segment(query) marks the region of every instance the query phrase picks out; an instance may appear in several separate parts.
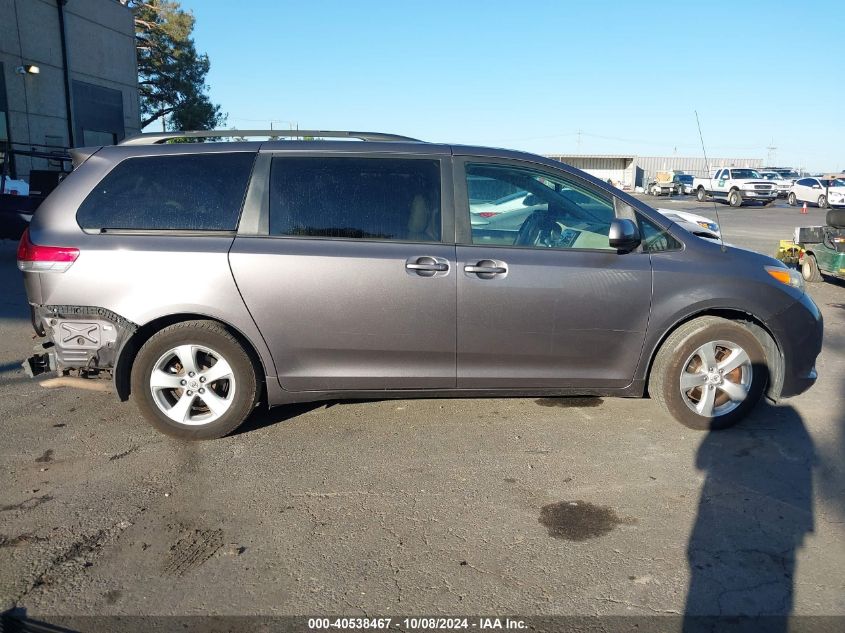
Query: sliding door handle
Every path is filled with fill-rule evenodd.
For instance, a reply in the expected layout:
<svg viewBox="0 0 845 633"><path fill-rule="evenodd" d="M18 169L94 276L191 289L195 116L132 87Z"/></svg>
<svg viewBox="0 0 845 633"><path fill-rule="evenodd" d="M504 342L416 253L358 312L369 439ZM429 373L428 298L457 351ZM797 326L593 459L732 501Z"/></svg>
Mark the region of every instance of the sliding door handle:
<svg viewBox="0 0 845 633"><path fill-rule="evenodd" d="M468 275L475 275L480 279L493 279L507 274L508 268L505 262L494 260L486 259L477 262L475 265L470 264L464 265L464 272Z"/></svg>
<svg viewBox="0 0 845 633"><path fill-rule="evenodd" d="M464 268L465 272L472 273L502 274L507 272L507 268L498 266L466 265Z"/></svg>

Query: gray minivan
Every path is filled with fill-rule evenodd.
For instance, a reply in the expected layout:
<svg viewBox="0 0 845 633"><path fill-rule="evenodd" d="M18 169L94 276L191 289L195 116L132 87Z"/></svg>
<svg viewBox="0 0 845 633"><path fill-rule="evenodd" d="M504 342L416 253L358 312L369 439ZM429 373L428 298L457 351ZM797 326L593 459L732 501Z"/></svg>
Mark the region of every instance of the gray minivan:
<svg viewBox="0 0 845 633"><path fill-rule="evenodd" d="M119 398L133 398L148 421L165 433L187 439L217 438L235 430L257 406L342 398L479 397L592 395L641 397L647 393L681 423L697 429L724 428L745 417L764 393L773 401L801 393L816 381L815 360L821 349L822 319L799 274L772 258L697 238L634 198L575 168L534 155L506 150L433 144L387 134L313 131L296 132L317 140L168 143L172 138L225 136L220 132L146 133L114 146L74 150L75 169L41 205L20 244L18 258L41 347L24 365L32 376L46 371L112 378Z"/></svg>

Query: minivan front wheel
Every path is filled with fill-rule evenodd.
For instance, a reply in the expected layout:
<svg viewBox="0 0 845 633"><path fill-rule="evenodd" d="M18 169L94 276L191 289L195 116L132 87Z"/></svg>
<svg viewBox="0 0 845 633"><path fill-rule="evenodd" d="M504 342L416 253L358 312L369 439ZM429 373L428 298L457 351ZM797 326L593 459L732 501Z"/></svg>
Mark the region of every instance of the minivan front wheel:
<svg viewBox="0 0 845 633"><path fill-rule="evenodd" d="M257 376L252 361L235 337L221 324L210 321L188 321L166 327L151 337L140 349L132 368L132 394L145 418L157 429L171 436L194 440L218 438L228 434L241 425L256 405L258 398Z"/></svg>
<svg viewBox="0 0 845 633"><path fill-rule="evenodd" d="M677 420L689 428L701 430L722 429L734 425L747 415L760 399L768 379L768 371L762 346L754 334L739 322L709 316L695 319L683 325L670 335L659 350L652 368L649 392L652 397Z"/></svg>

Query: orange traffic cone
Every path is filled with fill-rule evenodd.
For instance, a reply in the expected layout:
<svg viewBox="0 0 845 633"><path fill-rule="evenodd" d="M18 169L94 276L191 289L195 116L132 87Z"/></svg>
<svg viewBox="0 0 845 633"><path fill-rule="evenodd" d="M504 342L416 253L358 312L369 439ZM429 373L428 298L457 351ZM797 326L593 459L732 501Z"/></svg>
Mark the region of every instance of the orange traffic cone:
<svg viewBox="0 0 845 633"><path fill-rule="evenodd" d="M806 200L803 204L802 211L801 209L801 214L807 214L808 212L807 207L807 203Z"/></svg>

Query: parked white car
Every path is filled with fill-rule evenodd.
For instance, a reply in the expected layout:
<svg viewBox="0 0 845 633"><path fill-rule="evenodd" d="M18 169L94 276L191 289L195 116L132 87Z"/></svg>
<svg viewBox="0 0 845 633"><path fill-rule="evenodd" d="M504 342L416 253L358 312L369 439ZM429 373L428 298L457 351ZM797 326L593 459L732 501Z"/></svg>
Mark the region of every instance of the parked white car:
<svg viewBox="0 0 845 633"><path fill-rule="evenodd" d="M716 240L721 240L721 232L718 223L703 216L673 209L661 208L656 208L657 211L689 232L705 239Z"/></svg>
<svg viewBox="0 0 845 633"><path fill-rule="evenodd" d="M806 203L816 205L820 208L845 206L845 181L837 179L829 179L814 177L800 178L791 188L787 198L790 205L794 206Z"/></svg>
<svg viewBox="0 0 845 633"><path fill-rule="evenodd" d="M535 196L531 196L527 191L518 191L502 197L495 200L477 203L472 201L470 205L470 210L472 214L485 218L492 217L499 214L511 211L519 210L537 203L534 200Z"/></svg>
<svg viewBox="0 0 845 633"><path fill-rule="evenodd" d="M758 172L762 178L773 181L777 187L778 196L783 198L787 196L793 184L793 180L784 178L781 174L775 171L764 171L766 170Z"/></svg>

